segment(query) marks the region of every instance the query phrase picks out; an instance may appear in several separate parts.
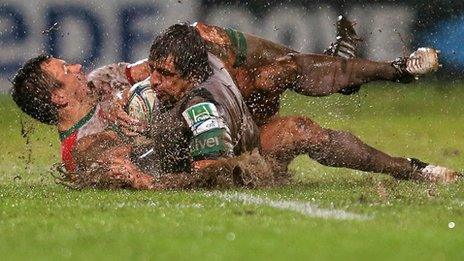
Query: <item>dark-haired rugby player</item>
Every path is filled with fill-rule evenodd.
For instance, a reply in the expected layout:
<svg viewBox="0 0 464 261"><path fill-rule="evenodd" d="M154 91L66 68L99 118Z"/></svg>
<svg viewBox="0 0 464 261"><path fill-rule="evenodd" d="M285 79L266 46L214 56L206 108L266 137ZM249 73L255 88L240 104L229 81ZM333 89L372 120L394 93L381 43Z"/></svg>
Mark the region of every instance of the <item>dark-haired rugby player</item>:
<svg viewBox="0 0 464 261"><path fill-rule="evenodd" d="M398 178L407 178L448 182L456 180L459 174L453 170L428 164L416 159L396 157L392 157L367 145L348 132L324 129L307 117L276 117L279 95L286 89L292 89L304 94L321 95L332 93L373 80L384 80L401 81L405 79L411 79L416 75L434 71L438 66L437 53L433 49L421 48L410 56L392 63L371 61L362 59L346 59L327 55L299 54L290 53L266 66L258 65L256 70L247 68L253 63L237 64L238 55L227 54L231 47L227 45L227 39L231 39L223 29L216 27L217 39L223 39L224 44L215 47L223 48L226 59L217 59L221 53L217 56L207 52L212 50L201 35L198 23L196 27L185 24L178 24L172 26L155 39L150 50L149 63L151 71L151 84L161 102L162 110L184 118L190 130L186 135L192 138L189 149L193 155L197 149L197 141L203 142L211 137L224 140L226 136L235 135L240 137L241 130L233 131L219 124L214 124L205 129L205 124L228 113L216 115L213 111L220 111L217 106L222 107L222 111L229 111L224 106L219 95L213 95L222 84L216 84L213 88L204 86L208 79L205 74L213 78L219 73L211 68L218 67L216 60L220 62L219 67L223 74L230 75L235 84L240 91L240 95L232 96L239 100L243 98L260 129L260 150L263 155L272 155L285 165L298 154L306 154L320 163L328 166L343 167L366 171L389 174ZM197 121L192 121L185 116L198 106L195 102L191 103L197 96L203 97L197 102L203 104L207 99L209 115ZM197 168L214 163L214 159L225 152L212 151L209 156L202 155L195 163ZM211 145L216 148L225 145L216 143ZM239 45L246 45L246 36ZM244 57L254 62L254 57ZM250 85L252 90L247 92ZM207 145L204 150L209 150Z"/></svg>

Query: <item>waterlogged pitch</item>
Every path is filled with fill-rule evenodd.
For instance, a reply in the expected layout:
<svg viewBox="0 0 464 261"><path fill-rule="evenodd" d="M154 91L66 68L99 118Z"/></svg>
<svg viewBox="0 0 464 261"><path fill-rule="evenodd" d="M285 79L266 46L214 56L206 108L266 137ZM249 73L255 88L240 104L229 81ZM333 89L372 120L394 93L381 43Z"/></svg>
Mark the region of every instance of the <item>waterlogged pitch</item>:
<svg viewBox="0 0 464 261"><path fill-rule="evenodd" d="M25 259L155 259L294 259L393 259L464 260L464 181L448 186L393 180L389 176L323 167L303 156L294 161L291 167L294 177L293 185L269 190L199 191L168 191L164 192L132 191L69 190L55 183L48 170L52 163L59 161L58 135L52 128L35 124L19 113L7 95L0 97L0 146L2 150L0 162L0 255L2 260ZM370 144L397 156L411 156L460 170L464 170L464 89L460 82L446 85L419 84L412 86L386 85L368 85L358 95L347 97L338 95L326 98L308 98L289 93L285 95L281 113L307 115L326 127L349 130ZM22 138L21 129L32 134Z"/></svg>

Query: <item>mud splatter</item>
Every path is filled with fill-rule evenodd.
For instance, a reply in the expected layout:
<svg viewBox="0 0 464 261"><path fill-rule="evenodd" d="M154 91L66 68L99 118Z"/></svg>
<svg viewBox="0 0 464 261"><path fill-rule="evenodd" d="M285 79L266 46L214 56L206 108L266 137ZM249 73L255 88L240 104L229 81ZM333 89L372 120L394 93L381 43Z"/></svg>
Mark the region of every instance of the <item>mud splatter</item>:
<svg viewBox="0 0 464 261"><path fill-rule="evenodd" d="M24 159L25 163L25 164L24 168L26 172L30 170L31 165L32 161L32 153L31 136L35 129L35 124L30 120L25 119L22 115L20 118L20 125L21 129L20 132L21 136L24 140L26 145L26 150L24 156L20 156L20 158Z"/></svg>

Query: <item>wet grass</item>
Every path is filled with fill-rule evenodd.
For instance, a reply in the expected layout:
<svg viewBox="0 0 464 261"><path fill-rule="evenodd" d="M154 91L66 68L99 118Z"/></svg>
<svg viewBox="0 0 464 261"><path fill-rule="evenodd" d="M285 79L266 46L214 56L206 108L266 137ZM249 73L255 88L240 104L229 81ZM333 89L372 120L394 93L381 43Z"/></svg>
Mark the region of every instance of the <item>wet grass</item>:
<svg viewBox="0 0 464 261"><path fill-rule="evenodd" d="M289 211L208 197L204 191L176 192L120 191L100 191L96 190L72 191L55 184L48 171L49 165L59 160L59 149L56 132L47 126L32 124L34 130L28 142L21 135L20 114L4 94L0 99L1 104L0 115L0 146L2 153L0 161L0 251L2 259L98 259L242 259L247 258L270 259L391 259L462 260L464 256L464 182L447 186L436 186L406 181L396 181L387 176L340 169L325 168L302 156L291 165L296 178L293 185L281 188L245 192L262 197L309 202L328 209L341 209L373 217L365 221L353 221L313 218ZM411 156L459 169L464 169L464 104L464 90L457 84L443 84L410 86L386 85L370 85L354 97L334 96L326 98L309 98L286 93L281 114L307 115L325 127L349 130L370 144L395 155ZM449 228L450 221L455 223L455 228Z"/></svg>

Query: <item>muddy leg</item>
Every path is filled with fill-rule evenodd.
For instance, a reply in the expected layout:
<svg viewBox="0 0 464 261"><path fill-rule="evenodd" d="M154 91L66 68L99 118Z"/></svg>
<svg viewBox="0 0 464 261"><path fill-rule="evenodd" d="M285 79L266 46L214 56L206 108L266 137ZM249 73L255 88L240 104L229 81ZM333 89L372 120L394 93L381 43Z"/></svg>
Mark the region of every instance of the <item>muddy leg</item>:
<svg viewBox="0 0 464 261"><path fill-rule="evenodd" d="M399 70L393 66L393 62L377 62L359 58L347 59L331 56L307 54L296 54L291 56L292 61L296 64L299 72L293 88L299 93L312 96L321 96L328 95L339 92L343 89L373 81L381 80L399 82L408 82L413 80L413 76L406 72Z"/></svg>
<svg viewBox="0 0 464 261"><path fill-rule="evenodd" d="M275 92L282 92L286 89L290 88L299 93L309 96L325 96L336 93L343 93L352 87L358 86L368 82L380 80L399 82L409 82L413 80L413 76L400 68L399 62L377 62L364 59L353 58L349 59L325 55L313 54L292 54L281 58L271 64L263 65L254 69L254 80L253 84L257 89Z"/></svg>
<svg viewBox="0 0 464 261"><path fill-rule="evenodd" d="M313 159L322 164L327 166L348 168L365 171L380 173L386 173L398 178L405 178L414 171L410 163L406 158L392 157L364 143L359 139L348 132L331 130L322 128L308 118L302 117L278 117L261 128L261 152L265 155L273 158L283 165L287 164L298 155L307 154Z"/></svg>

